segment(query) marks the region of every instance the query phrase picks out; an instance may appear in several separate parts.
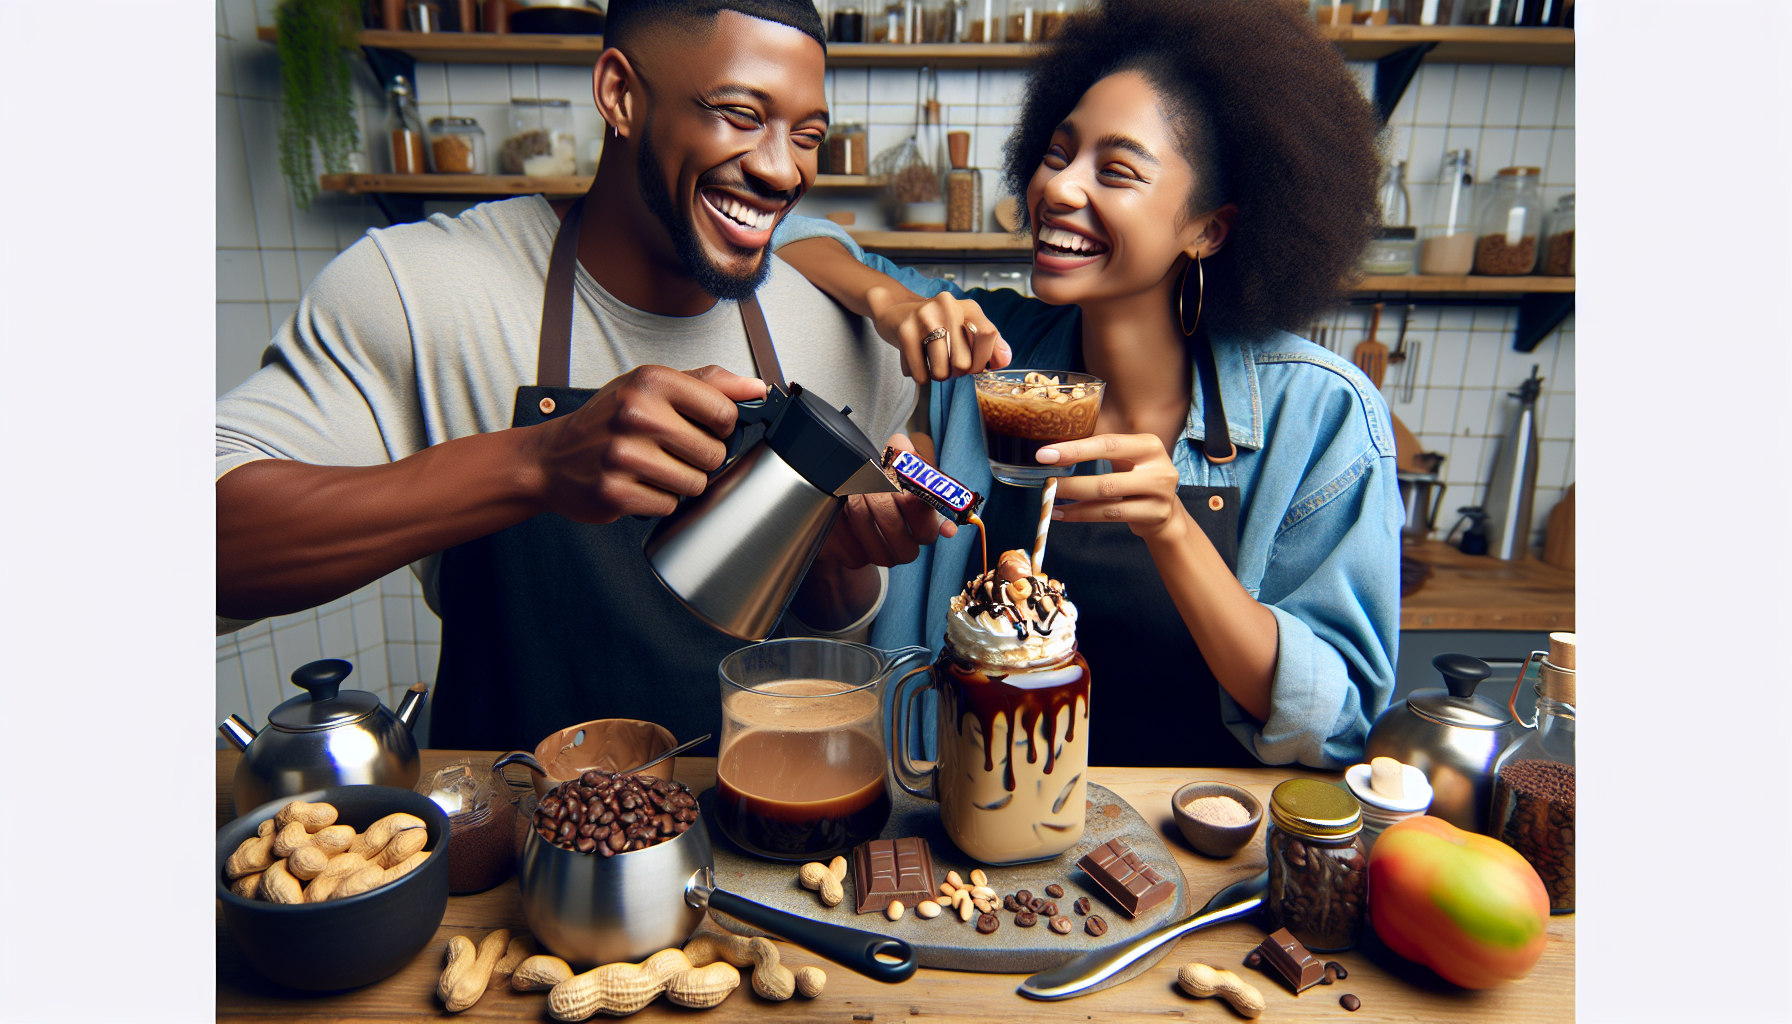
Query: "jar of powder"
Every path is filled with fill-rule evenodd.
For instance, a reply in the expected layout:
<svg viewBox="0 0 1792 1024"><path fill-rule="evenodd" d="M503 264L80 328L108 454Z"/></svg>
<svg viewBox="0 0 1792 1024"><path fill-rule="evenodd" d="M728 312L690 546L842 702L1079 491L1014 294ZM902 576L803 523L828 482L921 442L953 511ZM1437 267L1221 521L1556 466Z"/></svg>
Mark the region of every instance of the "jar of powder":
<svg viewBox="0 0 1792 1024"><path fill-rule="evenodd" d="M509 788L503 777L462 758L425 775L415 789L437 803L449 817L449 893L459 895L480 892L494 887L510 878L516 869L516 811Z"/></svg>

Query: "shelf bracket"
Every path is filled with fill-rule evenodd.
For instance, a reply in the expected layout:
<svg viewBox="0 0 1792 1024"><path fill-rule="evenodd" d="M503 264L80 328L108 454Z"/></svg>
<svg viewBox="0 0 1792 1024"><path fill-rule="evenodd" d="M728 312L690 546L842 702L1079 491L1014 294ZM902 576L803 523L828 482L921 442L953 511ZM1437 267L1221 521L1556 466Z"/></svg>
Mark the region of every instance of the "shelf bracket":
<svg viewBox="0 0 1792 1024"><path fill-rule="evenodd" d="M1528 353L1534 351L1546 336L1553 330L1575 309L1575 293L1531 293L1521 296L1517 303L1518 319L1513 345L1515 351Z"/></svg>
<svg viewBox="0 0 1792 1024"><path fill-rule="evenodd" d="M1389 53L1376 61L1374 84L1375 104L1382 124L1387 123L1425 58L1438 44L1432 41L1418 44Z"/></svg>

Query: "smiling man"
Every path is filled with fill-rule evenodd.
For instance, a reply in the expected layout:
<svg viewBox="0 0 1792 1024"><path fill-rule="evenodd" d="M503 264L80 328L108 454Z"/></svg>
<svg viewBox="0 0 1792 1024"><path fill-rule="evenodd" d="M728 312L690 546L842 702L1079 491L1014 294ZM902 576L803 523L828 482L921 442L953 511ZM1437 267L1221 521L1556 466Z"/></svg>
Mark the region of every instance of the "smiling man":
<svg viewBox="0 0 1792 1024"><path fill-rule="evenodd" d="M526 748L560 727L603 716L656 720L684 739L717 729L717 660L741 644L695 619L656 581L640 551L651 522L705 487L737 418L734 402L760 398L774 358L786 378L843 407L871 438L896 443L915 396L894 349L766 250L775 224L813 182L826 121L822 24L810 0L611 0L606 48L593 72L593 96L609 130L595 185L578 204L523 197L371 232L322 271L250 380L220 400L217 409L218 610L221 630L332 600L409 563L444 621L430 740L435 747ZM792 607L812 629L846 630L875 611L885 582L875 567L904 563L949 527L913 497L852 498ZM769 354L748 341L755 309L769 327Z"/></svg>

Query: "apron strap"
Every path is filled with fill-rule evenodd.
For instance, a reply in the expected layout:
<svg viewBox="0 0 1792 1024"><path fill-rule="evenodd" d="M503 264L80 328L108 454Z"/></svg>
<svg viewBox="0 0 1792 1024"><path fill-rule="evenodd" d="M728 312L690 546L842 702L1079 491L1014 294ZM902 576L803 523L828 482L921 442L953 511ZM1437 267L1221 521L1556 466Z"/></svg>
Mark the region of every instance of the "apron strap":
<svg viewBox="0 0 1792 1024"><path fill-rule="evenodd" d="M1212 464L1225 464L1234 461L1238 454L1236 446L1230 441L1228 424L1221 397L1219 378L1210 338L1204 324L1200 324L1193 338L1193 355L1201 387L1205 437L1203 444L1205 457Z"/></svg>
<svg viewBox="0 0 1792 1024"><path fill-rule="evenodd" d="M567 209L555 237L545 286L538 349L537 385L547 387L568 387L570 381L571 335L579 237L585 196L581 196ZM755 295L748 295L737 304L758 374L768 384L788 390L763 312Z"/></svg>

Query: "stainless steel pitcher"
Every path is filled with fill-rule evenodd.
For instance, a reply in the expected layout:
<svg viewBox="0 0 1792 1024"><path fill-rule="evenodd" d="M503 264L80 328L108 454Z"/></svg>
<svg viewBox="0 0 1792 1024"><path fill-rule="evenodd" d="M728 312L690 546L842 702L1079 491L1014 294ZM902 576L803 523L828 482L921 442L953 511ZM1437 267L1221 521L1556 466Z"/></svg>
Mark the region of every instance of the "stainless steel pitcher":
<svg viewBox="0 0 1792 1024"><path fill-rule="evenodd" d="M848 417L851 409L836 409L793 381L788 394L773 385L762 403L742 403L731 448L740 443L746 425L765 423L764 436L727 465L698 496L687 500L655 526L644 543L645 556L660 580L686 608L712 626L741 640L758 641L768 637L812 564L848 495L897 491L880 469L880 451Z"/></svg>

